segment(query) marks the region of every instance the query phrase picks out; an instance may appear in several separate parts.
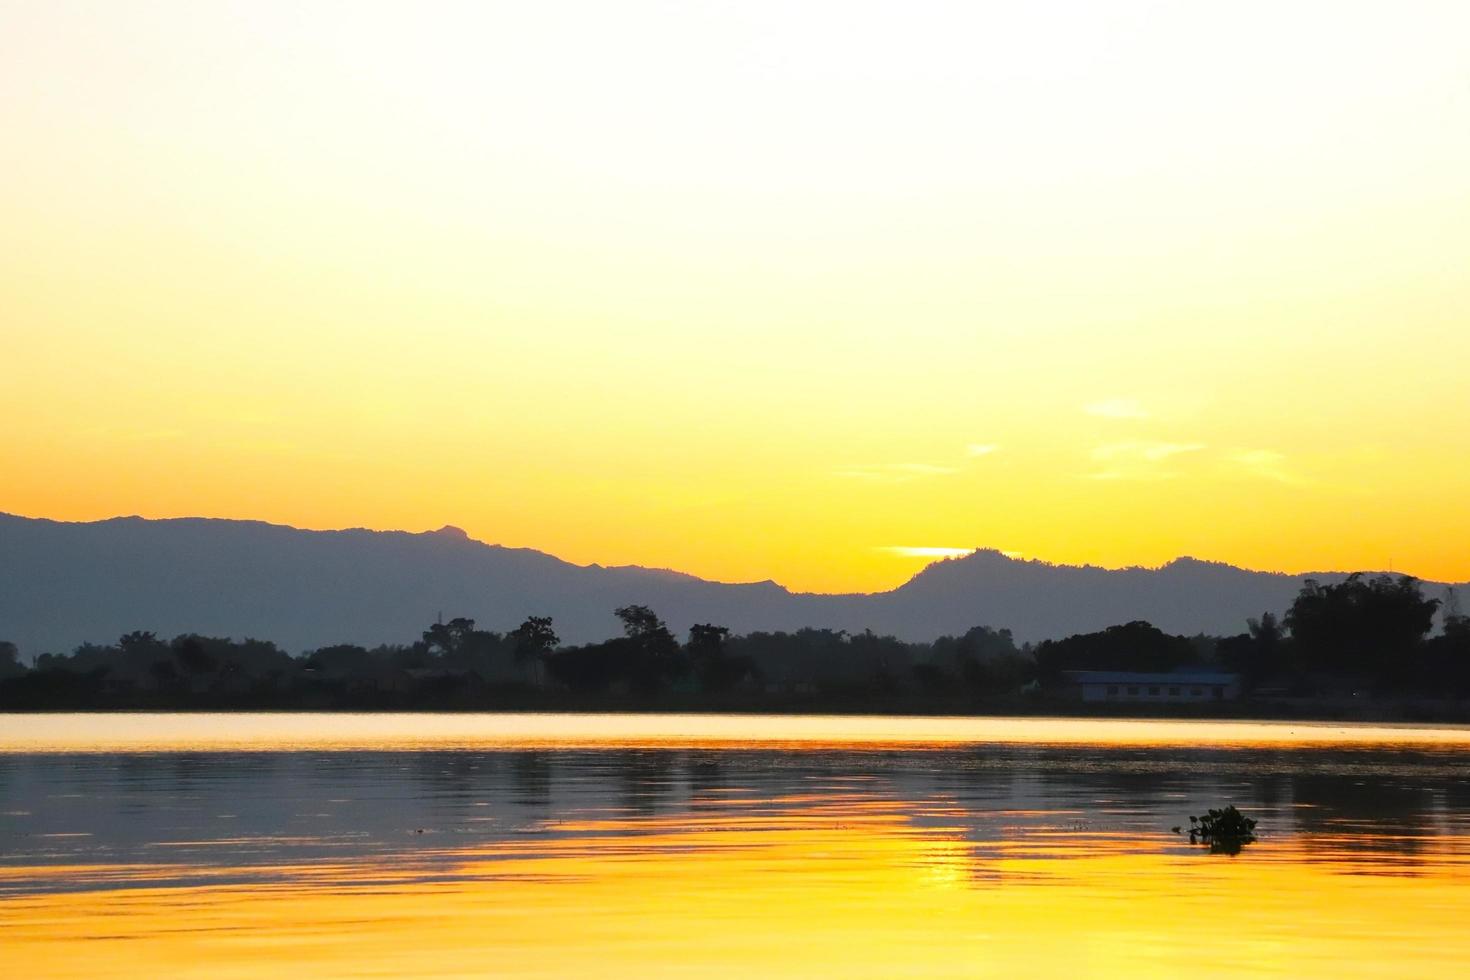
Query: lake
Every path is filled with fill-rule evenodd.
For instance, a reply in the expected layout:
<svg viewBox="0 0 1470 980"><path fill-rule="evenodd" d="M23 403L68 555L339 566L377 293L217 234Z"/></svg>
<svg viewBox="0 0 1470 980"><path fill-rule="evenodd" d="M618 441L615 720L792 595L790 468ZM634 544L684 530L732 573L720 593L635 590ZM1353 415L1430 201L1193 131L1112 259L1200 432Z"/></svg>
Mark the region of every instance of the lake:
<svg viewBox="0 0 1470 980"><path fill-rule="evenodd" d="M340 714L0 715L0 946L7 976L796 976L1431 976L1463 973L1470 961L1470 729L1396 726L1103 720L690 715ZM1232 856L1194 845L1170 828L1229 802L1259 820L1258 840Z"/></svg>

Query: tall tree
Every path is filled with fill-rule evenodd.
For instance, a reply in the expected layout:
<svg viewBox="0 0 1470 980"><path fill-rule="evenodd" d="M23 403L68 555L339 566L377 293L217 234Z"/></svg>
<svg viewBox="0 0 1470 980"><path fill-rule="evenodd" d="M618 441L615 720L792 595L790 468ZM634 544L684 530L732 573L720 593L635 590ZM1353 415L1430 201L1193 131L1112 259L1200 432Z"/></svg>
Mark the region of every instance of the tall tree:
<svg viewBox="0 0 1470 980"><path fill-rule="evenodd" d="M537 660L548 654L557 647L560 641L553 628L553 621L551 617L542 617L530 616L518 627L509 634L514 644L514 656L518 663Z"/></svg>
<svg viewBox="0 0 1470 980"><path fill-rule="evenodd" d="M631 677L634 683L644 687L656 686L660 681L681 673L684 665L680 660L678 642L665 623L648 606L630 605L615 610L615 614L621 621L632 652Z"/></svg>
<svg viewBox="0 0 1470 980"><path fill-rule="evenodd" d="M1294 643L1306 664L1317 669L1344 670L1387 678L1408 663L1431 628L1439 600L1424 597L1415 577L1381 575L1368 578L1357 572L1338 584L1324 585L1316 580L1307 580L1284 619Z"/></svg>
<svg viewBox="0 0 1470 980"><path fill-rule="evenodd" d="M19 661L19 652L16 645L8 641L0 641L0 679L25 673L25 668Z"/></svg>
<svg viewBox="0 0 1470 980"><path fill-rule="evenodd" d="M716 659L723 656L726 641L730 632L728 627L705 624L696 624L690 628L688 647L692 658L697 660L704 659Z"/></svg>
<svg viewBox="0 0 1470 980"><path fill-rule="evenodd" d="M443 657L451 657L459 653L469 639L475 632L475 620L458 616L447 623L438 622L432 625L422 634L422 640L431 654Z"/></svg>

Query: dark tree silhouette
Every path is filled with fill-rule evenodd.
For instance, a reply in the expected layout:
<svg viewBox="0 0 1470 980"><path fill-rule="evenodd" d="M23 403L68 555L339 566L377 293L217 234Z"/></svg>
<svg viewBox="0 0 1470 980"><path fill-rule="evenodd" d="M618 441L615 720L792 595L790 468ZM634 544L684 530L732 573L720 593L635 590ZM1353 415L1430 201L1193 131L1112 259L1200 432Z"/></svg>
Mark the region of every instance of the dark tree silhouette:
<svg viewBox="0 0 1470 980"><path fill-rule="evenodd" d="M409 657L413 660L402 665L409 669L434 669L451 674L474 674L484 680L509 677L514 659L514 642L500 633L477 629L474 619L459 617L446 622L435 623L427 629Z"/></svg>
<svg viewBox="0 0 1470 980"><path fill-rule="evenodd" d="M552 678L574 692L584 693L605 691L620 681L628 682L633 672L634 647L631 640L624 636L599 643L572 647L556 650L546 658L547 668Z"/></svg>
<svg viewBox="0 0 1470 980"><path fill-rule="evenodd" d="M896 710L1000 708L984 699L1035 694L1034 704L1050 711L1064 671L1080 669L1167 671L1192 663L1214 663L1241 673L1247 687L1264 679L1289 681L1284 690L1309 694L1351 684L1352 689L1413 694L1400 710L1441 712L1445 697L1470 697L1470 621L1448 597L1439 633L1427 639L1438 603L1424 598L1413 579L1354 575L1338 585L1307 584L1282 622L1269 613L1248 621L1249 631L1229 638L1169 636L1142 620L1019 649L1008 630L980 627L928 643L909 643L868 630L855 634L829 628L733 635L726 626L695 624L682 647L650 607L632 604L615 610L624 635L588 645L561 647L550 618L531 616L508 635L479 629L468 617L433 624L412 645L329 645L294 657L267 641L185 634L166 641L147 631L130 632L110 644L83 644L68 654L41 653L28 668L12 644L0 642L0 710L188 707L377 708L428 707L500 708L570 706L783 707ZM1337 711L1333 701L1321 701L1322 710Z"/></svg>
<svg viewBox="0 0 1470 980"><path fill-rule="evenodd" d="M208 651L203 638L196 635L187 635L176 638L173 642L172 647L175 658L186 674L202 674L214 671L218 665L215 659Z"/></svg>
<svg viewBox="0 0 1470 980"><path fill-rule="evenodd" d="M19 661L19 652L16 645L8 641L0 641L0 679L19 675L25 673L25 668Z"/></svg>
<svg viewBox="0 0 1470 980"><path fill-rule="evenodd" d="M626 638L632 647L632 661L630 665L630 678L634 684L645 689L655 687L662 681L681 674L684 666L679 655L679 646L676 639L665 623L647 606L631 605L616 609L615 614L622 622Z"/></svg>
<svg viewBox="0 0 1470 980"><path fill-rule="evenodd" d="M649 607L640 605L630 605L616 609L615 614L622 623L625 635L640 642L669 647L677 645L672 634L664 623Z"/></svg>
<svg viewBox="0 0 1470 980"><path fill-rule="evenodd" d="M165 652L168 646L151 631L134 631L119 637L118 647L126 653L138 650L147 650L151 652Z"/></svg>
<svg viewBox="0 0 1470 980"><path fill-rule="evenodd" d="M1074 635L1063 640L1043 642L1036 650L1037 669L1045 680L1055 683L1063 672L1073 670L1170 671L1196 660L1195 647L1187 637L1168 635L1145 621L1134 621L1095 633Z"/></svg>
<svg viewBox="0 0 1470 980"><path fill-rule="evenodd" d="M156 685L161 688L171 687L179 681L179 671L172 660L156 660L149 666L149 676Z"/></svg>
<svg viewBox="0 0 1470 980"><path fill-rule="evenodd" d="M339 644L321 648L309 652L304 658L305 666L310 670L332 675L347 675L357 672L368 673L369 663L369 652L361 646L349 644Z"/></svg>
<svg viewBox="0 0 1470 980"><path fill-rule="evenodd" d="M514 643L514 655L517 662L533 661L544 657L556 648L560 641L553 628L553 618L531 616L508 635Z"/></svg>
<svg viewBox="0 0 1470 980"><path fill-rule="evenodd" d="M1284 627L1275 615L1268 611L1259 617L1247 619L1247 633L1221 639L1216 645L1216 656L1222 666L1240 674L1243 690L1253 690L1269 678L1290 670L1292 665L1288 661L1289 645Z"/></svg>
<svg viewBox="0 0 1470 980"><path fill-rule="evenodd" d="M1018 650L1010 630L978 626L959 637L941 637L933 643L930 666L941 672L938 677L931 671L921 671L918 676L921 684L936 690L942 689L945 668L952 666L965 686L974 694L985 695L1012 692L1027 682L1035 675L1035 662L1032 657Z"/></svg>
<svg viewBox="0 0 1470 980"><path fill-rule="evenodd" d="M1267 650L1277 649L1284 644L1285 634L1282 626L1274 614L1268 611L1259 618L1252 618L1247 620L1248 633L1254 641Z"/></svg>
<svg viewBox="0 0 1470 980"><path fill-rule="evenodd" d="M701 690L714 693L726 692L748 678L754 679L759 675L752 660L743 656L730 656L727 647L730 631L728 627L705 624L697 624L690 629L687 647L690 663L695 673Z"/></svg>
<svg viewBox="0 0 1470 980"><path fill-rule="evenodd" d="M1441 634L1427 642L1423 667L1424 686L1433 686L1442 692L1459 697L1470 696L1470 617L1461 613L1455 590L1448 588L1442 606L1444 613Z"/></svg>
<svg viewBox="0 0 1470 980"><path fill-rule="evenodd" d="M1372 676L1384 682L1397 682L1431 628L1439 600L1424 598L1417 579L1407 576L1376 576L1369 579L1357 572L1338 584L1326 585L1308 579L1285 618L1295 646L1306 665L1313 669L1342 671Z"/></svg>
<svg viewBox="0 0 1470 980"><path fill-rule="evenodd" d="M461 617L452 619L447 623L438 622L432 625L422 634L422 640L431 656L451 657L461 652L469 639L476 633L475 620Z"/></svg>
<svg viewBox="0 0 1470 980"><path fill-rule="evenodd" d="M728 627L716 626L709 624L696 624L690 628L688 646L691 657L697 659L712 659L724 657L725 647L730 631Z"/></svg>

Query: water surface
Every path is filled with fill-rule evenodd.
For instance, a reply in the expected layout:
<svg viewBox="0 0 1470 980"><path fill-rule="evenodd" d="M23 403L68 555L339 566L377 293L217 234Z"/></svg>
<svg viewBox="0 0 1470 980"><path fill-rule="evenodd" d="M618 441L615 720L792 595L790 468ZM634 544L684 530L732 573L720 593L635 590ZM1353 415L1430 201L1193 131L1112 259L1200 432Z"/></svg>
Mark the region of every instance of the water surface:
<svg viewBox="0 0 1470 980"><path fill-rule="evenodd" d="M0 943L13 975L691 975L1146 975L1419 976L1460 972L1470 958L1463 922L1470 907L1470 731L1450 728L1094 720L630 715L217 715L0 715ZM1230 801L1260 819L1261 839L1235 856L1212 854L1169 831L1190 815Z"/></svg>

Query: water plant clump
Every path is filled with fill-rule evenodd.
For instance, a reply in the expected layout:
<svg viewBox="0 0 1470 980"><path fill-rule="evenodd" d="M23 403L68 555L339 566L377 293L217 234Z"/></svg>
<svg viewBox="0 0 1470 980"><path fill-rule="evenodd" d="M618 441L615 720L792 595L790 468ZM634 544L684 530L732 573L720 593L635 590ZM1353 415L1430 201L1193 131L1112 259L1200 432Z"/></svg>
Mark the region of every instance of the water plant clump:
<svg viewBox="0 0 1470 980"><path fill-rule="evenodd" d="M1188 832L1191 844L1209 845L1211 853L1237 854L1246 845L1256 841L1255 830L1257 821L1244 815L1232 804L1220 809L1210 809L1202 816L1189 816L1190 828ZM1173 832L1180 833L1181 827L1175 827Z"/></svg>

